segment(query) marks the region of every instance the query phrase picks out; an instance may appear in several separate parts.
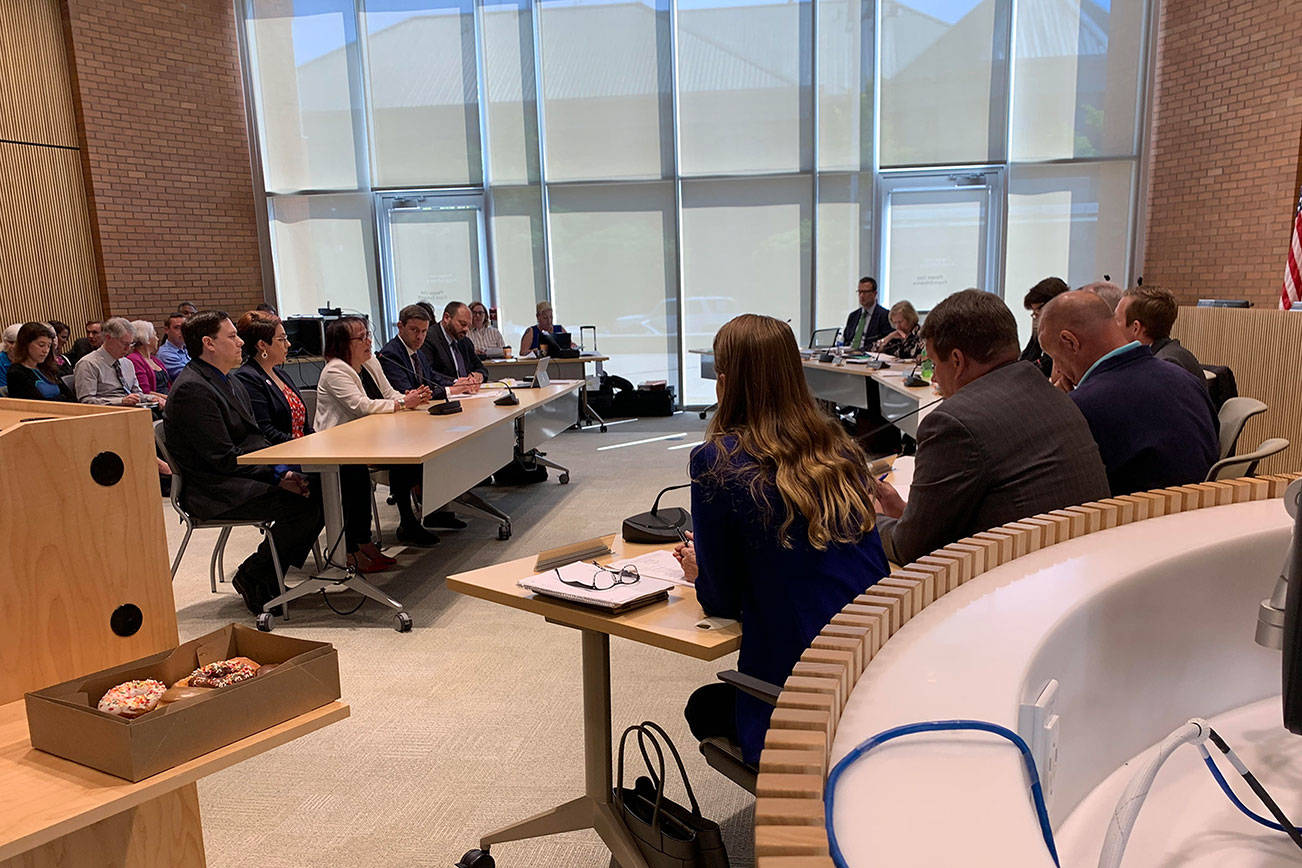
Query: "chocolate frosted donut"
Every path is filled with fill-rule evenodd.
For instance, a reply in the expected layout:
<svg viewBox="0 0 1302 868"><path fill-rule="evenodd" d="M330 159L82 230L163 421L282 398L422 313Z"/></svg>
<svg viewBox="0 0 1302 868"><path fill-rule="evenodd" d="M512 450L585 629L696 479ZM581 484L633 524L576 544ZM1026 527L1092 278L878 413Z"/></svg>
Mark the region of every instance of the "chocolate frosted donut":
<svg viewBox="0 0 1302 868"><path fill-rule="evenodd" d="M188 677L188 686L204 688L218 688L228 686L255 677L258 666L246 658L237 658L208 664L197 669Z"/></svg>

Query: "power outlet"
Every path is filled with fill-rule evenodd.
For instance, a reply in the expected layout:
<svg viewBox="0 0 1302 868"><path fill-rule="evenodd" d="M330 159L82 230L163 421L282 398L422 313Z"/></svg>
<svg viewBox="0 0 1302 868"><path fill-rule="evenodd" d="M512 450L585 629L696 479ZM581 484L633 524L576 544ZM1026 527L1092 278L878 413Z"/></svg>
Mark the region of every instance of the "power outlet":
<svg viewBox="0 0 1302 868"><path fill-rule="evenodd" d="M1030 703L1024 703L1019 707L1018 732L1030 748L1040 779L1046 805L1050 805L1052 800L1057 762L1060 730L1060 718L1056 711L1059 684L1056 679L1050 679L1045 684L1034 701Z"/></svg>

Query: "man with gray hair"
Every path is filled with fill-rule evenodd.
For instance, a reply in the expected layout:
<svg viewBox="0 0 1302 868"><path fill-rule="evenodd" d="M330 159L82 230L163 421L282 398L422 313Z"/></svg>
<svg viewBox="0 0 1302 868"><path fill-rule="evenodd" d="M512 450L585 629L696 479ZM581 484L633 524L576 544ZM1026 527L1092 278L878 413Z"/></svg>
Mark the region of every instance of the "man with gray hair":
<svg viewBox="0 0 1302 868"><path fill-rule="evenodd" d="M1080 287L1080 291L1092 292L1107 303L1110 310L1115 311L1125 291L1119 286L1106 280L1093 282Z"/></svg>
<svg viewBox="0 0 1302 868"><path fill-rule="evenodd" d="M146 397L138 382L134 367L125 357L130 353L134 338L134 331L129 321L121 317L113 317L103 323L103 340L101 346L80 359L77 363L74 372L75 391L78 401L84 403L106 405L137 406L146 401Z"/></svg>

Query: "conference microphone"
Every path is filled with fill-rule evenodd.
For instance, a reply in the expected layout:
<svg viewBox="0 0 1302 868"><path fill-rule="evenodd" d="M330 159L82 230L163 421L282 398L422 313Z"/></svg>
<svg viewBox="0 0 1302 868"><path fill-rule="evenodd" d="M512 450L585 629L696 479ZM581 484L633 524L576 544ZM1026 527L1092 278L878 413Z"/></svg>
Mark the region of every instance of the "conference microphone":
<svg viewBox="0 0 1302 868"><path fill-rule="evenodd" d="M492 381L503 386L507 389L507 394L501 396L495 399L493 403L498 406L517 406L520 402L518 397L514 392L509 382L504 380Z"/></svg>
<svg viewBox="0 0 1302 868"><path fill-rule="evenodd" d="M417 371L412 370L413 375L423 384L432 388L436 387L444 391L444 402L440 404L431 404L427 412L432 416L450 415L463 412L462 402L449 400L450 386L445 386L427 378Z"/></svg>
<svg viewBox="0 0 1302 868"><path fill-rule="evenodd" d="M895 426L896 423L921 412L922 410L941 402L944 398L938 398L925 404L922 404L915 409L871 430L863 435L857 435L856 439L866 439Z"/></svg>
<svg viewBox="0 0 1302 868"><path fill-rule="evenodd" d="M640 513L623 520L622 535L625 542L659 544L686 541L685 533L692 530L692 520L689 512L679 507L670 507L663 510L659 508L661 498L666 492L689 487L691 482L666 487L658 493L649 512Z"/></svg>
<svg viewBox="0 0 1302 868"><path fill-rule="evenodd" d="M926 386L930 384L916 373L922 360L918 359L910 372L901 383L905 386L914 388Z"/></svg>

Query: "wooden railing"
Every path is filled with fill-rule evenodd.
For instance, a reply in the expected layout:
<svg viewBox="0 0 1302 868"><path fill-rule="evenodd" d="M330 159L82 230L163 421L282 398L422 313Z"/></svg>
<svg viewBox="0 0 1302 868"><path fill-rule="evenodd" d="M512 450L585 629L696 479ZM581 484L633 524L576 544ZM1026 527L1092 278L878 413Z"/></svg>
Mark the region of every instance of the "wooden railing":
<svg viewBox="0 0 1302 868"><path fill-rule="evenodd" d="M793 669L780 694L760 759L755 816L755 851L758 868L831 868L824 822L823 795L831 748L841 713L861 674L883 645L912 617L943 595L987 571L1035 551L1091 533L1155 517L1202 508L1281 497L1287 485L1302 474L1294 473L1189 485L1105 499L1012 522L951 544L891 573L847 606L821 631Z"/></svg>

